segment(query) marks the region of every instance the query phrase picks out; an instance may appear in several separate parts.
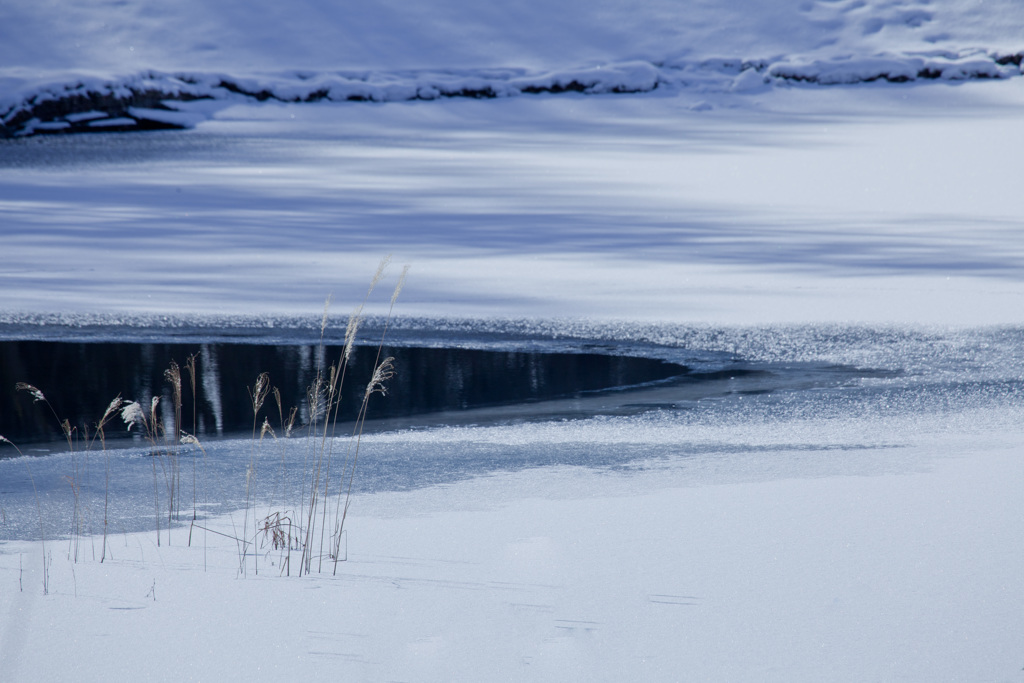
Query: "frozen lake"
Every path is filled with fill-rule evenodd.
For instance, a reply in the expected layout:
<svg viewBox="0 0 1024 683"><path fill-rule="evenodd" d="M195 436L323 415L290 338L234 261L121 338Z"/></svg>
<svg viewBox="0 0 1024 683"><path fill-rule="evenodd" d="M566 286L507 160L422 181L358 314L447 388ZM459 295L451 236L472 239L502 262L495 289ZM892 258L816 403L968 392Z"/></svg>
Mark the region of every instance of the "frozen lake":
<svg viewBox="0 0 1024 683"><path fill-rule="evenodd" d="M176 464L144 443L73 455L53 449L0 459L3 553L0 558L7 650L50 671L64 670L73 654L46 659L35 639L21 640L16 619L49 624L63 637L131 624L188 621L196 600L216 606L220 618L258 623L268 604L304 671L317 672L324 657L344 657L359 677L431 671L461 679L508 666L529 678L553 680L573 671L645 672L656 680L675 680L680 670L705 678L788 680L890 678L945 680L1015 674L1023 557L1019 546L1024 328L1010 326L968 329L830 324L746 327L635 324L435 323L428 328L409 321L393 331L403 350L452 348L558 366L568 351L684 363L692 372L624 390L610 389L377 421L364 437L338 577L317 572L301 579L278 576L299 561L265 542L246 554L241 573L235 538L255 514L301 520L317 441L226 436L179 448ZM43 532L56 562L48 573L50 595L39 600L39 543L24 543ZM254 640L229 647L261 671L278 665ZM165 649L143 645L124 666L146 671ZM179 503L168 529L168 474L177 470ZM77 333L97 344L114 329L95 326ZM125 336L151 339L167 330L116 328ZM228 356L232 347L212 334L205 341ZM379 402L402 402L406 381ZM154 543L154 484L161 541ZM488 374L501 385L517 372ZM276 323L270 337L293 336ZM340 460L349 440L333 447Z"/></svg>
<svg viewBox="0 0 1024 683"><path fill-rule="evenodd" d="M0 677L16 680L285 680L447 681L1022 681L1024 598L1024 199L1017 170L1024 155L1021 11L1018 0L868 0L514 2L191 2L10 0L0 9L0 233L0 431L27 454L0 442ZM344 413L337 429L304 435L303 396L320 356L338 355L353 308L364 314L344 401L358 401L384 330L396 373L370 397L363 436ZM80 447L115 393L131 400L132 438L113 407L109 446L71 452L52 436L65 416ZM164 369L194 356L202 377L177 419ZM147 133L63 133L125 129L164 121L191 128ZM188 430L181 444L136 435L143 419L164 435ZM31 382L51 400L55 415L14 383ZM366 290L385 254L394 258L373 293ZM391 296L405 263L412 267L399 297ZM281 424L298 404L297 433Z"/></svg>
<svg viewBox="0 0 1024 683"><path fill-rule="evenodd" d="M355 491L366 493L408 490L530 468L571 466L623 473L636 468L665 468L692 485L792 477L881 474L919 470L955 453L942 446L944 436L984 434L986 439L1013 440L1019 431L1024 380L1024 329L1011 327L961 331L837 326L722 328L654 325L591 331L591 335L526 334L526 326L481 329L465 324L451 335L458 347L437 347L436 331L400 327L392 332L402 344L385 351L398 359L387 397L373 397ZM188 477L177 494L218 514L242 508L250 481L247 473L254 448L259 452L261 494L286 505L299 500L312 440L305 435L310 413L305 392L316 372L317 345L258 345L214 343L207 342L166 344L3 342L5 386L26 380L44 390L58 415L76 426L76 454L68 453L49 408L22 392L5 397L4 435L23 429L22 450L32 455L33 489L22 459L0 459L7 522L0 530L5 539L39 535L34 494L42 495L51 536L68 536L75 501L95 525L109 488L118 504L113 523L118 530L141 530L152 524L152 459L174 449ZM155 450L137 431L132 445L119 418L107 428L111 449L85 451L84 427L94 430L104 407L116 393L148 405L152 395L163 399L159 415L166 433L174 435L170 388L162 375L168 361L197 353L197 427L191 422L191 396L184 397L183 430L199 435L205 450L185 446L171 449L161 437ZM372 346L356 352L337 432L339 453L347 447L354 417L376 350ZM284 391L280 410L271 399L254 419L249 389L263 370ZM293 436L285 440L282 421L294 404L300 410ZM252 433L267 417L282 438L254 439ZM327 345L323 355L331 364L341 350ZM281 332L273 333L293 340L309 331ZM90 337L111 336L116 330L93 329ZM67 380L50 387L37 375ZM77 491L68 487L69 472L77 472ZM922 441L937 449L921 459ZM49 431L50 444L32 444Z"/></svg>
<svg viewBox="0 0 1024 683"><path fill-rule="evenodd" d="M181 633L196 604L212 605L203 617L281 633L279 647L303 654L287 673L318 676L324 656L342 656L365 679L487 680L498 669L542 681L589 677L732 680L1012 680L1018 674L1023 557L1020 547L1024 371L1022 199L1011 167L1024 153L1018 79L1004 83L838 89L777 88L757 94L520 97L514 101L294 106L229 102L193 131L0 141L1 284L4 382L30 381L55 401L77 382L99 392L77 414L96 421L113 391L135 399L166 395L164 355L210 350L223 374L203 390L203 449L183 446L172 460L142 442L74 455L28 440L25 459L1 446L0 644L17 671L59 677L106 648L74 634ZM366 304L359 356L379 335L399 264L413 265L387 335L400 372L379 406L406 406L478 366L490 400L437 404L371 420L361 441L345 562L337 578L270 581L285 566L271 548L240 553L233 538L259 515L302 513L312 450L306 438L240 437L210 396L242 397L261 370L293 398L303 392L327 294L335 293L325 339L335 350L382 254L396 263ZM196 661L195 675L258 675L285 666L256 639L217 639L219 653ZM176 672L175 649L154 637L126 656L125 669L145 678L155 661ZM77 380L44 357L25 362L44 343L59 345L96 375ZM620 362L649 369L675 363L689 372L616 379ZM43 575L40 533L53 557L51 596L37 601ZM216 531L199 547L184 547L193 515ZM555 392L534 394L530 373L565 375ZM51 426L44 409L22 393L6 398ZM35 632L76 644L55 658ZM147 382L111 366L143 358ZM263 348L225 375L245 343ZM187 633L173 642L206 652ZM344 460L348 441L330 446ZM178 506L168 511L172 479Z"/></svg>
<svg viewBox="0 0 1024 683"><path fill-rule="evenodd" d="M195 130L120 136L102 134L4 141L0 161L0 198L6 259L0 267L8 320L93 313L136 316L256 315L319 317L325 295L334 292L340 317L359 301L378 260L387 253L414 268L398 312L404 317L626 320L744 324L845 322L977 325L1019 322L1024 264L1018 220L1024 207L1013 173L995 171L1024 152L1017 115L1024 79L1002 82L928 86L867 85L854 89L794 88L718 96L711 111L693 111L695 92L673 95L520 97L512 100L340 105L226 104Z"/></svg>

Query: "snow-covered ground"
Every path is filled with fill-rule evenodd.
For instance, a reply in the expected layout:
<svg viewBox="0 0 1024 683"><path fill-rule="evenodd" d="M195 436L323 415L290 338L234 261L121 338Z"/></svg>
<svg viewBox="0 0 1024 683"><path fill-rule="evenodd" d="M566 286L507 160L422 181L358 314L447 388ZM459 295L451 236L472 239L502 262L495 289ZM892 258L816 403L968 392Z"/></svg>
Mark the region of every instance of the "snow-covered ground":
<svg viewBox="0 0 1024 683"><path fill-rule="evenodd" d="M749 387L612 414L376 434L364 442L365 474L348 522L348 557L335 576L279 577L281 554L269 552L240 575L237 545L211 533L187 549L182 528L158 548L152 531L114 535L111 560L93 560L94 539L71 562L68 541L49 538L48 594L43 596L43 548L37 540L7 540L0 552L0 679L223 679L333 676L357 680L1024 680L1024 557L1023 532L1024 202L1016 169L1023 155L1022 11L1015 2L933 1L550 3L379 2L354 8L313 0L297 3L16 2L0 6L0 115L10 139L0 141L0 333L5 338L102 338L240 326L272 335L296 315L319 321L325 295L334 292L341 329L383 253L411 266L395 332L407 343L567 349L577 344L648 355L725 354L795 380L768 393ZM0 536L12 539L39 516L21 459L0 461ZM41 479L48 518L69 507L64 455L30 460ZM131 134L27 135L97 123L130 127L143 115L188 124L189 130ZM244 487L249 443L224 441L220 486ZM211 512L210 528L235 533L230 501ZM820 379L831 365L850 373L843 382ZM388 293L371 300L370 313L384 313Z"/></svg>
<svg viewBox="0 0 1024 683"><path fill-rule="evenodd" d="M39 544L8 544L1 558L4 670L15 680L51 678L73 670L84 681L107 677L185 680L336 676L346 680L718 680L751 681L833 680L1020 681L1021 552L1019 483L1024 474L1017 444L994 443L975 432L960 438L921 442L897 456L909 468L901 472L780 476L728 482L685 470L730 469L724 458L684 458L618 474L549 467L440 487L361 498L352 521L348 558L336 577L278 578L279 567L264 563L260 575L237 580L237 548L210 533L204 546L155 546L150 535L114 536L114 560L66 562L62 544L54 544L50 596L41 595ZM813 465L818 458L889 459L881 455L781 451L770 457Z"/></svg>

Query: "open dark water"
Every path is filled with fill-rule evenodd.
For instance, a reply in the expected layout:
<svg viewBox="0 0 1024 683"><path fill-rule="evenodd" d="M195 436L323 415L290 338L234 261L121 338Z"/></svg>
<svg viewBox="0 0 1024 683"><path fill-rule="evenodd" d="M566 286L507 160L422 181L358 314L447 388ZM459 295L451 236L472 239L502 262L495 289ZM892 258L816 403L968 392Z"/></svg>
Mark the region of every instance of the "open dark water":
<svg viewBox="0 0 1024 683"><path fill-rule="evenodd" d="M327 378L330 366L339 362L343 347L314 344L266 345L239 343L172 344L166 343L67 343L48 341L0 341L0 433L17 444L59 441L64 437L59 422L67 418L80 439L93 432L109 402L118 396L150 407L152 397L160 397L158 418L168 434L175 434L172 388L165 375L172 361L178 365L182 380L181 429L202 438L247 433L267 419L277 430L295 407L297 428L311 423L313 410L308 393L318 373ZM374 395L367 408L367 421L408 417L439 412L542 401L654 383L692 374L686 366L655 359L590 353L551 353L481 350L458 348L355 347L342 385L339 422L354 421L375 365L386 357L394 358L395 375L386 382L387 396ZM255 416L250 392L261 372L280 393L280 407L272 393ZM34 400L29 391L14 391L18 381L30 384L42 391L50 405ZM125 434L125 425L119 419L105 429L109 438ZM194 394L187 362L191 357L195 364Z"/></svg>
<svg viewBox="0 0 1024 683"><path fill-rule="evenodd" d="M916 444L974 430L1008 434L1018 429L1024 403L1024 329L947 330L841 327L726 329L665 327L579 331L466 329L397 331L395 344L381 353L395 358L396 375L387 383L388 395L373 395L353 488L356 493L405 490L526 468L568 466L627 472L636 467L691 467L695 477L811 476L887 472L922 466L900 455ZM182 341L110 342L110 333L101 340L67 342L12 339L0 343L0 432L30 456L20 459L12 446L0 443L0 539L37 537L41 516L47 537L98 532L106 505L110 528L117 532L153 528L155 503L178 521L241 509L249 492L274 509L296 509L308 491L310 466L322 452L334 463L329 493L341 490L340 474L352 451L353 417L377 358L377 347L359 346L347 371L341 417L324 452L305 426L313 423L322 437L323 420L311 413L306 393L319 368L337 361L342 349L336 344L227 342L223 335ZM117 396L146 404L160 396L162 437L155 446L116 419L107 426L108 449L84 442L111 399ZM196 358L195 402L185 370L181 429L198 436L203 446L175 446L171 390L163 374L173 358L183 369L188 357ZM270 395L254 421L268 420L276 435L252 439L254 417L248 390L263 371L280 391L282 407ZM14 388L16 382L29 382L46 394L49 406ZM74 450L63 441L55 414L75 427ZM292 435L286 439L280 420L295 405L298 417Z"/></svg>

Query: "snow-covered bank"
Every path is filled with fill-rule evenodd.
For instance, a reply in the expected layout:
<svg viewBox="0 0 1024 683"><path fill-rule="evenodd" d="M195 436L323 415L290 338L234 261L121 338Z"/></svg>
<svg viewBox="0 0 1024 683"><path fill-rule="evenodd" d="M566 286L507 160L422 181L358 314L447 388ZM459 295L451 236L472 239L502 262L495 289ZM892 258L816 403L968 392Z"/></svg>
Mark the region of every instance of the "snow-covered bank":
<svg viewBox="0 0 1024 683"><path fill-rule="evenodd" d="M99 0L82 0L73 7L17 0L0 8L0 26L15 27L0 43L0 137L65 132L189 126L210 116L209 104L243 98L297 102L322 101L404 101L513 96L524 93L627 93L683 89L699 93L748 92L790 83L839 84L1005 78L1020 75L1024 13L1011 0L919 2L915 0L840 0L718 3L695 0L652 0L640 8L623 0L559 2L558 7L536 0L505 6L499 3L467 4L451 0L385 1L352 7L316 0L289 3L286 11L274 2L255 0L242 9L231 3L180 2L156 11L139 0L110 5ZM200 98L205 107L181 106Z"/></svg>
<svg viewBox="0 0 1024 683"><path fill-rule="evenodd" d="M1024 551L1020 550L1021 437L992 441L976 431L968 437L922 440L899 457L918 472L820 477L788 476L733 483L708 481L741 471L714 457L654 462L623 472L544 468L405 493L362 497L351 521L348 555L337 576L279 577L281 552L264 557L260 575L237 578L237 547L212 534L189 549L181 545L156 547L151 533L113 537L113 561L69 563L65 546L52 542L51 595L41 595L40 546L8 543L0 557L0 659L11 680L59 677L72 669L83 682L117 677L174 680L341 676L348 680L612 680L851 681L903 679L920 681L1019 680ZM835 452L775 453L778 461L836 459ZM871 455L843 454L851 462Z"/></svg>
<svg viewBox="0 0 1024 683"><path fill-rule="evenodd" d="M697 93L753 93L768 87L798 83L845 85L876 82L957 81L1019 77L1023 53L1008 54L975 49L961 53L939 52L929 55L879 55L862 58L807 59L796 56L774 61L766 59L720 58L695 62L679 59L651 62L638 60L558 71L538 72L512 68L434 72L361 72L323 73L301 72L238 77L228 74L150 72L113 81L68 75L66 82L51 84L26 83L7 96L7 105L0 99L0 138L63 133L128 131L191 127L212 116L218 110L239 99L296 103L323 102L385 102L426 101L455 98L489 99L531 94L622 94L685 89Z"/></svg>

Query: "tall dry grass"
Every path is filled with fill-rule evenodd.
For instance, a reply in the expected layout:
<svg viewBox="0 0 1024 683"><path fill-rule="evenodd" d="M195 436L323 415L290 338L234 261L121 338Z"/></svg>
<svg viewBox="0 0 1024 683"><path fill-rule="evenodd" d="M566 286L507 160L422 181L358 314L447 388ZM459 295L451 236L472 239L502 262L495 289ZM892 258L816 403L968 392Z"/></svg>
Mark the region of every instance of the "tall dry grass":
<svg viewBox="0 0 1024 683"><path fill-rule="evenodd" d="M395 375L394 358L382 356L396 304L408 274L408 266L404 267L393 291L381 335L377 340L372 376L361 394L351 432L342 437L336 433L342 413L342 398L365 309L391 261L388 256L381 261L359 306L346 318L344 344L337 358L328 359L325 338L331 319L331 296L326 300L321 321L315 375L306 392L308 417L303 444L293 445L299 406L285 407L280 391L267 373L261 373L248 389L252 411L249 457L243 473L245 490L242 525L231 535L238 547L240 574L260 570L260 555L279 553L280 574L292 575L292 553L300 559L295 575L323 572L326 563L336 574L338 563L344 560L343 547L369 402L374 394L387 394L387 382ZM148 400L113 399L91 429L87 425L75 426L59 416L42 391L32 384L18 383L16 390L26 392L35 403L44 403L57 422L71 454L71 471L67 476L72 498L68 560L78 562L80 544L91 529L93 502L83 500L82 483L89 473L88 454L98 440L103 453L103 488L100 563L112 557L108 541L110 521L112 469L107 443L111 421L119 416L129 433L139 434L150 449L153 492L153 521L157 545L172 542L172 529L180 523L183 494L181 456L192 455L192 516L189 522L188 545L192 546L194 529L204 531L204 569L206 565L206 534L213 532L198 513L207 503L207 451L197 436L197 386L202 370L199 353L187 356L182 367L172 358L163 376L169 388L164 402L155 391ZM303 447L298 500L288 500L284 493L289 473L287 451ZM44 591L48 593L48 555L42 505L29 462L20 451L34 489L44 558ZM281 444L281 462L264 473L265 439ZM185 387L191 392L191 433L182 428ZM268 406L276 407L278 431L271 426ZM0 443L18 447L0 435ZM265 513L257 514L257 507L266 504ZM342 448L345 456L337 458L336 449Z"/></svg>

